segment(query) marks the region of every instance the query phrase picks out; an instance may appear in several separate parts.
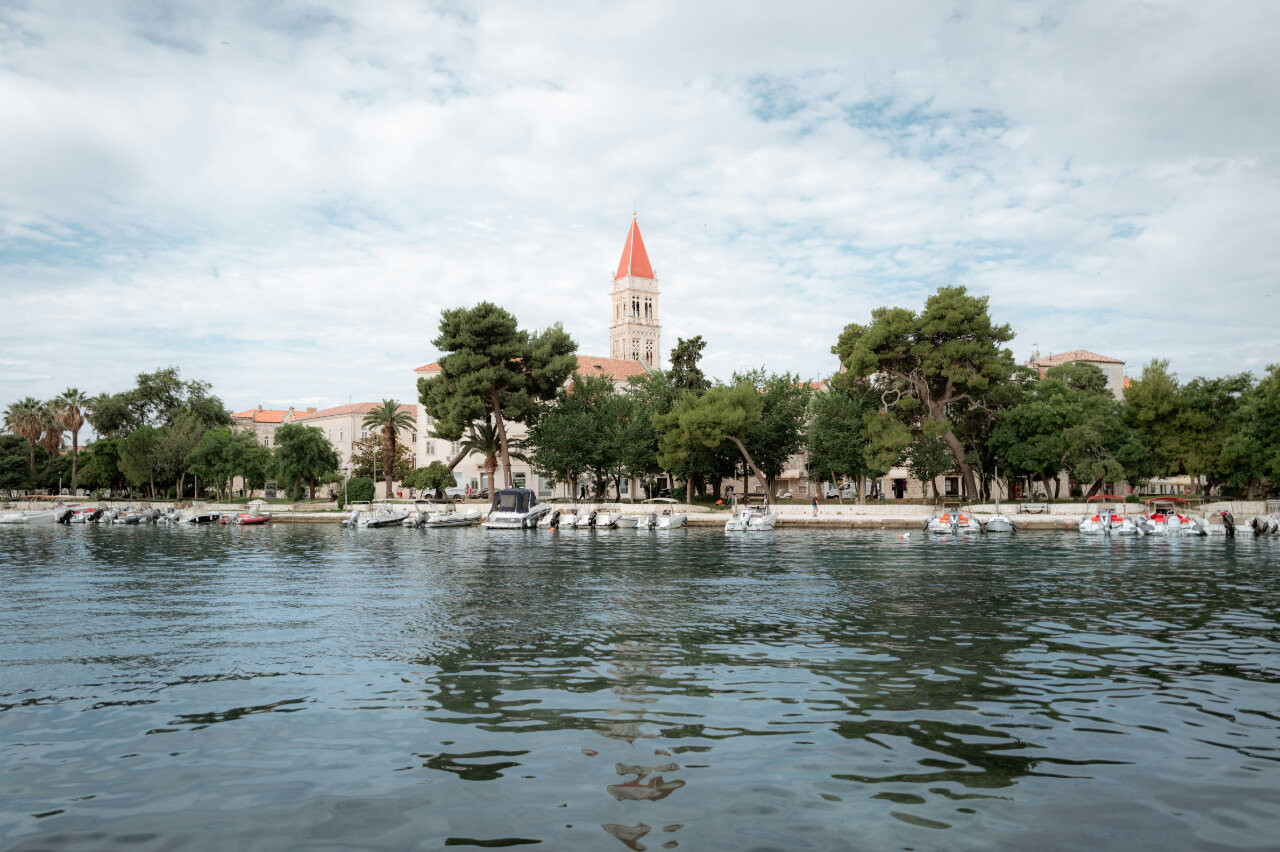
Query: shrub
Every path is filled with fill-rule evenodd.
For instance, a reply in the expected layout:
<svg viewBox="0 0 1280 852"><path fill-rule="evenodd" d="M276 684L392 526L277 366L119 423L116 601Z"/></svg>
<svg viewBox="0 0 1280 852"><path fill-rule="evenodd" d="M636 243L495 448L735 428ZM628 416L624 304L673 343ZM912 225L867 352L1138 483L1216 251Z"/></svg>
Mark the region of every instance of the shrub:
<svg viewBox="0 0 1280 852"><path fill-rule="evenodd" d="M349 480L346 485L346 494L345 502L369 501L375 498L375 486L373 480L365 477L356 477Z"/></svg>

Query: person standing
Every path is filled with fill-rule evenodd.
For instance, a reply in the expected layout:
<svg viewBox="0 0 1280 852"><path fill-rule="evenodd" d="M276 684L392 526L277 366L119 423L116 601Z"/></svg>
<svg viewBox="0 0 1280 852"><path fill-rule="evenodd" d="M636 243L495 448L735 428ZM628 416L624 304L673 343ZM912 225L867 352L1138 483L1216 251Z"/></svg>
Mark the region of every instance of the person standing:
<svg viewBox="0 0 1280 852"><path fill-rule="evenodd" d="M818 512L819 504L817 496L815 495L812 502L812 516L816 518L818 516Z"/></svg>

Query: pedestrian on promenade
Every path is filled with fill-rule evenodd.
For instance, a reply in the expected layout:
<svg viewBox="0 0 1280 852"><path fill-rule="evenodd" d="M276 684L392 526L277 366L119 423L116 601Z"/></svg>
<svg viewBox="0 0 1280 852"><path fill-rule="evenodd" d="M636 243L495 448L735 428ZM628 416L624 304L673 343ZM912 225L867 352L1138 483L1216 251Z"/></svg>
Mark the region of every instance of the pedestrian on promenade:
<svg viewBox="0 0 1280 852"><path fill-rule="evenodd" d="M812 502L812 516L817 518L819 505L817 496L815 495Z"/></svg>

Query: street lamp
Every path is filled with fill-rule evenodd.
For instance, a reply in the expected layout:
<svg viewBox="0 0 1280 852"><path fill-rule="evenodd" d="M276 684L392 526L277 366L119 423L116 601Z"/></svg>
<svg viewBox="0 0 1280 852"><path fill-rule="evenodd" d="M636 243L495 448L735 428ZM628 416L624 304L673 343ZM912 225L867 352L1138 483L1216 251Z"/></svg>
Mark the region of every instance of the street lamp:
<svg viewBox="0 0 1280 852"><path fill-rule="evenodd" d="M343 491L343 505L344 507L348 504L347 487L349 467L345 465L340 468L344 476Z"/></svg>

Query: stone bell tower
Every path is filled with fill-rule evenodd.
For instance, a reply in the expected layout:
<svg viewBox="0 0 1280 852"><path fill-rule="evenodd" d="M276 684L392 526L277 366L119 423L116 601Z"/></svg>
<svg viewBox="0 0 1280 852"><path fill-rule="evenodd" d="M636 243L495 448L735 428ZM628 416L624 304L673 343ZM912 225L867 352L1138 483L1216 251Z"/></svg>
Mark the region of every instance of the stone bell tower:
<svg viewBox="0 0 1280 852"><path fill-rule="evenodd" d="M659 369L661 361L661 352L659 310L659 291L656 277L647 255L634 213L633 219L613 283L612 294L612 314L610 328L610 358L640 361L646 368Z"/></svg>

